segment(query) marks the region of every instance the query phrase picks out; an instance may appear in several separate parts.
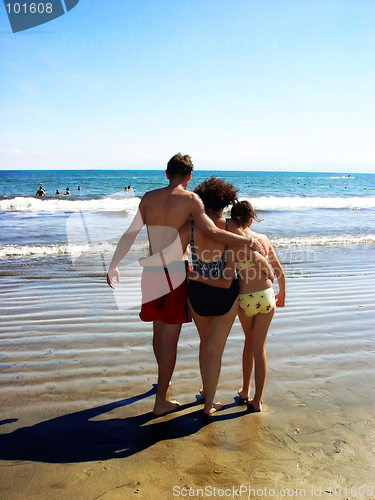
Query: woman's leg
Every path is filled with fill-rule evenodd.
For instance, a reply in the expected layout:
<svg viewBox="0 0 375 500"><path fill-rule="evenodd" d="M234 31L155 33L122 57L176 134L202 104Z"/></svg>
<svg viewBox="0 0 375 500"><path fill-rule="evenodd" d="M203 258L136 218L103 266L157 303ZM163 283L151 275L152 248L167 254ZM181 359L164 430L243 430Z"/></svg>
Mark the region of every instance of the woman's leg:
<svg viewBox="0 0 375 500"><path fill-rule="evenodd" d="M267 372L266 343L266 339L270 325L274 315L275 309L274 307L268 314L257 314L254 319L253 351L255 366L255 394L253 399L249 400L255 411L262 411L263 393Z"/></svg>
<svg viewBox="0 0 375 500"><path fill-rule="evenodd" d="M205 385L204 381L205 379L205 370L207 363L207 348L208 340L210 336L211 332L211 318L201 316L195 313L189 301L188 302L190 312L198 331L200 337L199 356L199 362L200 370L202 381L202 386L200 390L200 394L205 397L204 389Z"/></svg>
<svg viewBox="0 0 375 500"><path fill-rule="evenodd" d="M238 301L236 300L228 313L224 315L211 317L211 333L208 340L207 347L207 351L206 366L204 370L204 384L205 404L203 412L204 414L209 415L221 409L223 404L213 402L220 374L222 356L228 335L232 326L238 310Z"/></svg>
<svg viewBox="0 0 375 500"><path fill-rule="evenodd" d="M238 392L239 396L245 400L248 400L250 396L251 378L254 366L254 354L253 350L254 328L254 320L255 316L247 316L240 306L239 308L238 316L242 326L244 332L245 338L242 359L242 363L243 383L242 387Z"/></svg>

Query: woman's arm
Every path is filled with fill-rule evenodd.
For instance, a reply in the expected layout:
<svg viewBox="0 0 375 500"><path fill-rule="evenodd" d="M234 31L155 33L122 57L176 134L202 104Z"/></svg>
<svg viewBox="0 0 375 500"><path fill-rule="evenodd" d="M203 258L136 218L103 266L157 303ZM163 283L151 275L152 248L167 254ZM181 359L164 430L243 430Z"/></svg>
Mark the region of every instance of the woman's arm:
<svg viewBox="0 0 375 500"><path fill-rule="evenodd" d="M230 288L234 277L235 267L235 253L234 249L227 249L227 255L226 264L223 273L222 277L215 278L205 277L194 271L189 271L187 274L188 279L201 282L206 284L212 286L220 288Z"/></svg>
<svg viewBox="0 0 375 500"><path fill-rule="evenodd" d="M236 265L236 261L238 260L238 253L241 252L241 259L245 254L247 259L251 259L258 268L260 272L264 272L267 278L274 282L275 276L270 266L264 257L260 253L253 251L246 247L245 250L239 251L238 248L227 249L227 260L223 276L219 278L212 278L203 276L194 271L188 271L188 278L197 281L213 286L221 288L229 288L232 282Z"/></svg>
<svg viewBox="0 0 375 500"><path fill-rule="evenodd" d="M272 245L270 243L269 252L269 260L275 272L279 287L279 293L275 296L276 300L276 304L278 307L282 307L285 305L286 285L285 273L283 268L276 254Z"/></svg>

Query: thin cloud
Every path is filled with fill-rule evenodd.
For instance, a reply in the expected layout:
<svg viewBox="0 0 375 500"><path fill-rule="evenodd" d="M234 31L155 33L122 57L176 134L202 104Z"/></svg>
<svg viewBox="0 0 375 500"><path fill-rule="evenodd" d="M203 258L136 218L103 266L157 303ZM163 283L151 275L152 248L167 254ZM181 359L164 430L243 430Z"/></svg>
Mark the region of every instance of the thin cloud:
<svg viewBox="0 0 375 500"><path fill-rule="evenodd" d="M43 153L36 151L23 151L13 148L11 149L0 149L0 153L2 154L21 155L19 154L26 155L34 155L45 156L45 153Z"/></svg>

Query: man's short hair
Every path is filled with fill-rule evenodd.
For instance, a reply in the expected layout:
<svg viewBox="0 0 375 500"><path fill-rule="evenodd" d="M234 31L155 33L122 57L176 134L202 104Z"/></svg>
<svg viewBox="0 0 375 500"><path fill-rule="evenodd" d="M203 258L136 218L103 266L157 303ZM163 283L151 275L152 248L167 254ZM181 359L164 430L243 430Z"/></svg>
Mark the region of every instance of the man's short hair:
<svg viewBox="0 0 375 500"><path fill-rule="evenodd" d="M175 177L186 177L193 172L193 165L191 161L191 157L188 155L182 155L180 152L172 157L169 161L167 165L167 171L171 179Z"/></svg>

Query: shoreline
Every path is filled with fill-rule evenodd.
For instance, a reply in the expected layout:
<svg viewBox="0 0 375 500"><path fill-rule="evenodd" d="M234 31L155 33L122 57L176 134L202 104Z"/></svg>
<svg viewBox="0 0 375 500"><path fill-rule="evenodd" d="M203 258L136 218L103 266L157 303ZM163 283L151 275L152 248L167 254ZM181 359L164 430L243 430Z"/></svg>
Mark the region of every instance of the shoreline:
<svg viewBox="0 0 375 500"><path fill-rule="evenodd" d="M137 310L118 310L112 293L99 278L55 276L45 282L31 277L3 280L0 337L2 348L0 384L0 464L2 468L0 496L9 500L78 498L84 500L101 499L144 498L172 499L176 492L196 493L197 488L238 488L242 485L276 490L305 488L305 497L333 498L328 488L340 488L344 499L345 487L373 486L374 456L371 437L375 431L373 394L374 366L374 279L375 247L327 247L316 250L316 260L287 265L287 300L285 308L277 310L267 341L268 372L263 413L247 414L245 407L237 405L236 394L241 382L240 358L244 336L237 318L227 342L217 396L226 406L209 425L203 425L200 413L202 405L197 396L200 383L198 360L198 336L193 324L184 325L179 342L178 357L170 392L183 406L181 411L157 419L151 416L157 372L151 346L151 325L140 322ZM137 281L135 276L127 281L131 293L136 293ZM367 494L355 498L374 498Z"/></svg>

